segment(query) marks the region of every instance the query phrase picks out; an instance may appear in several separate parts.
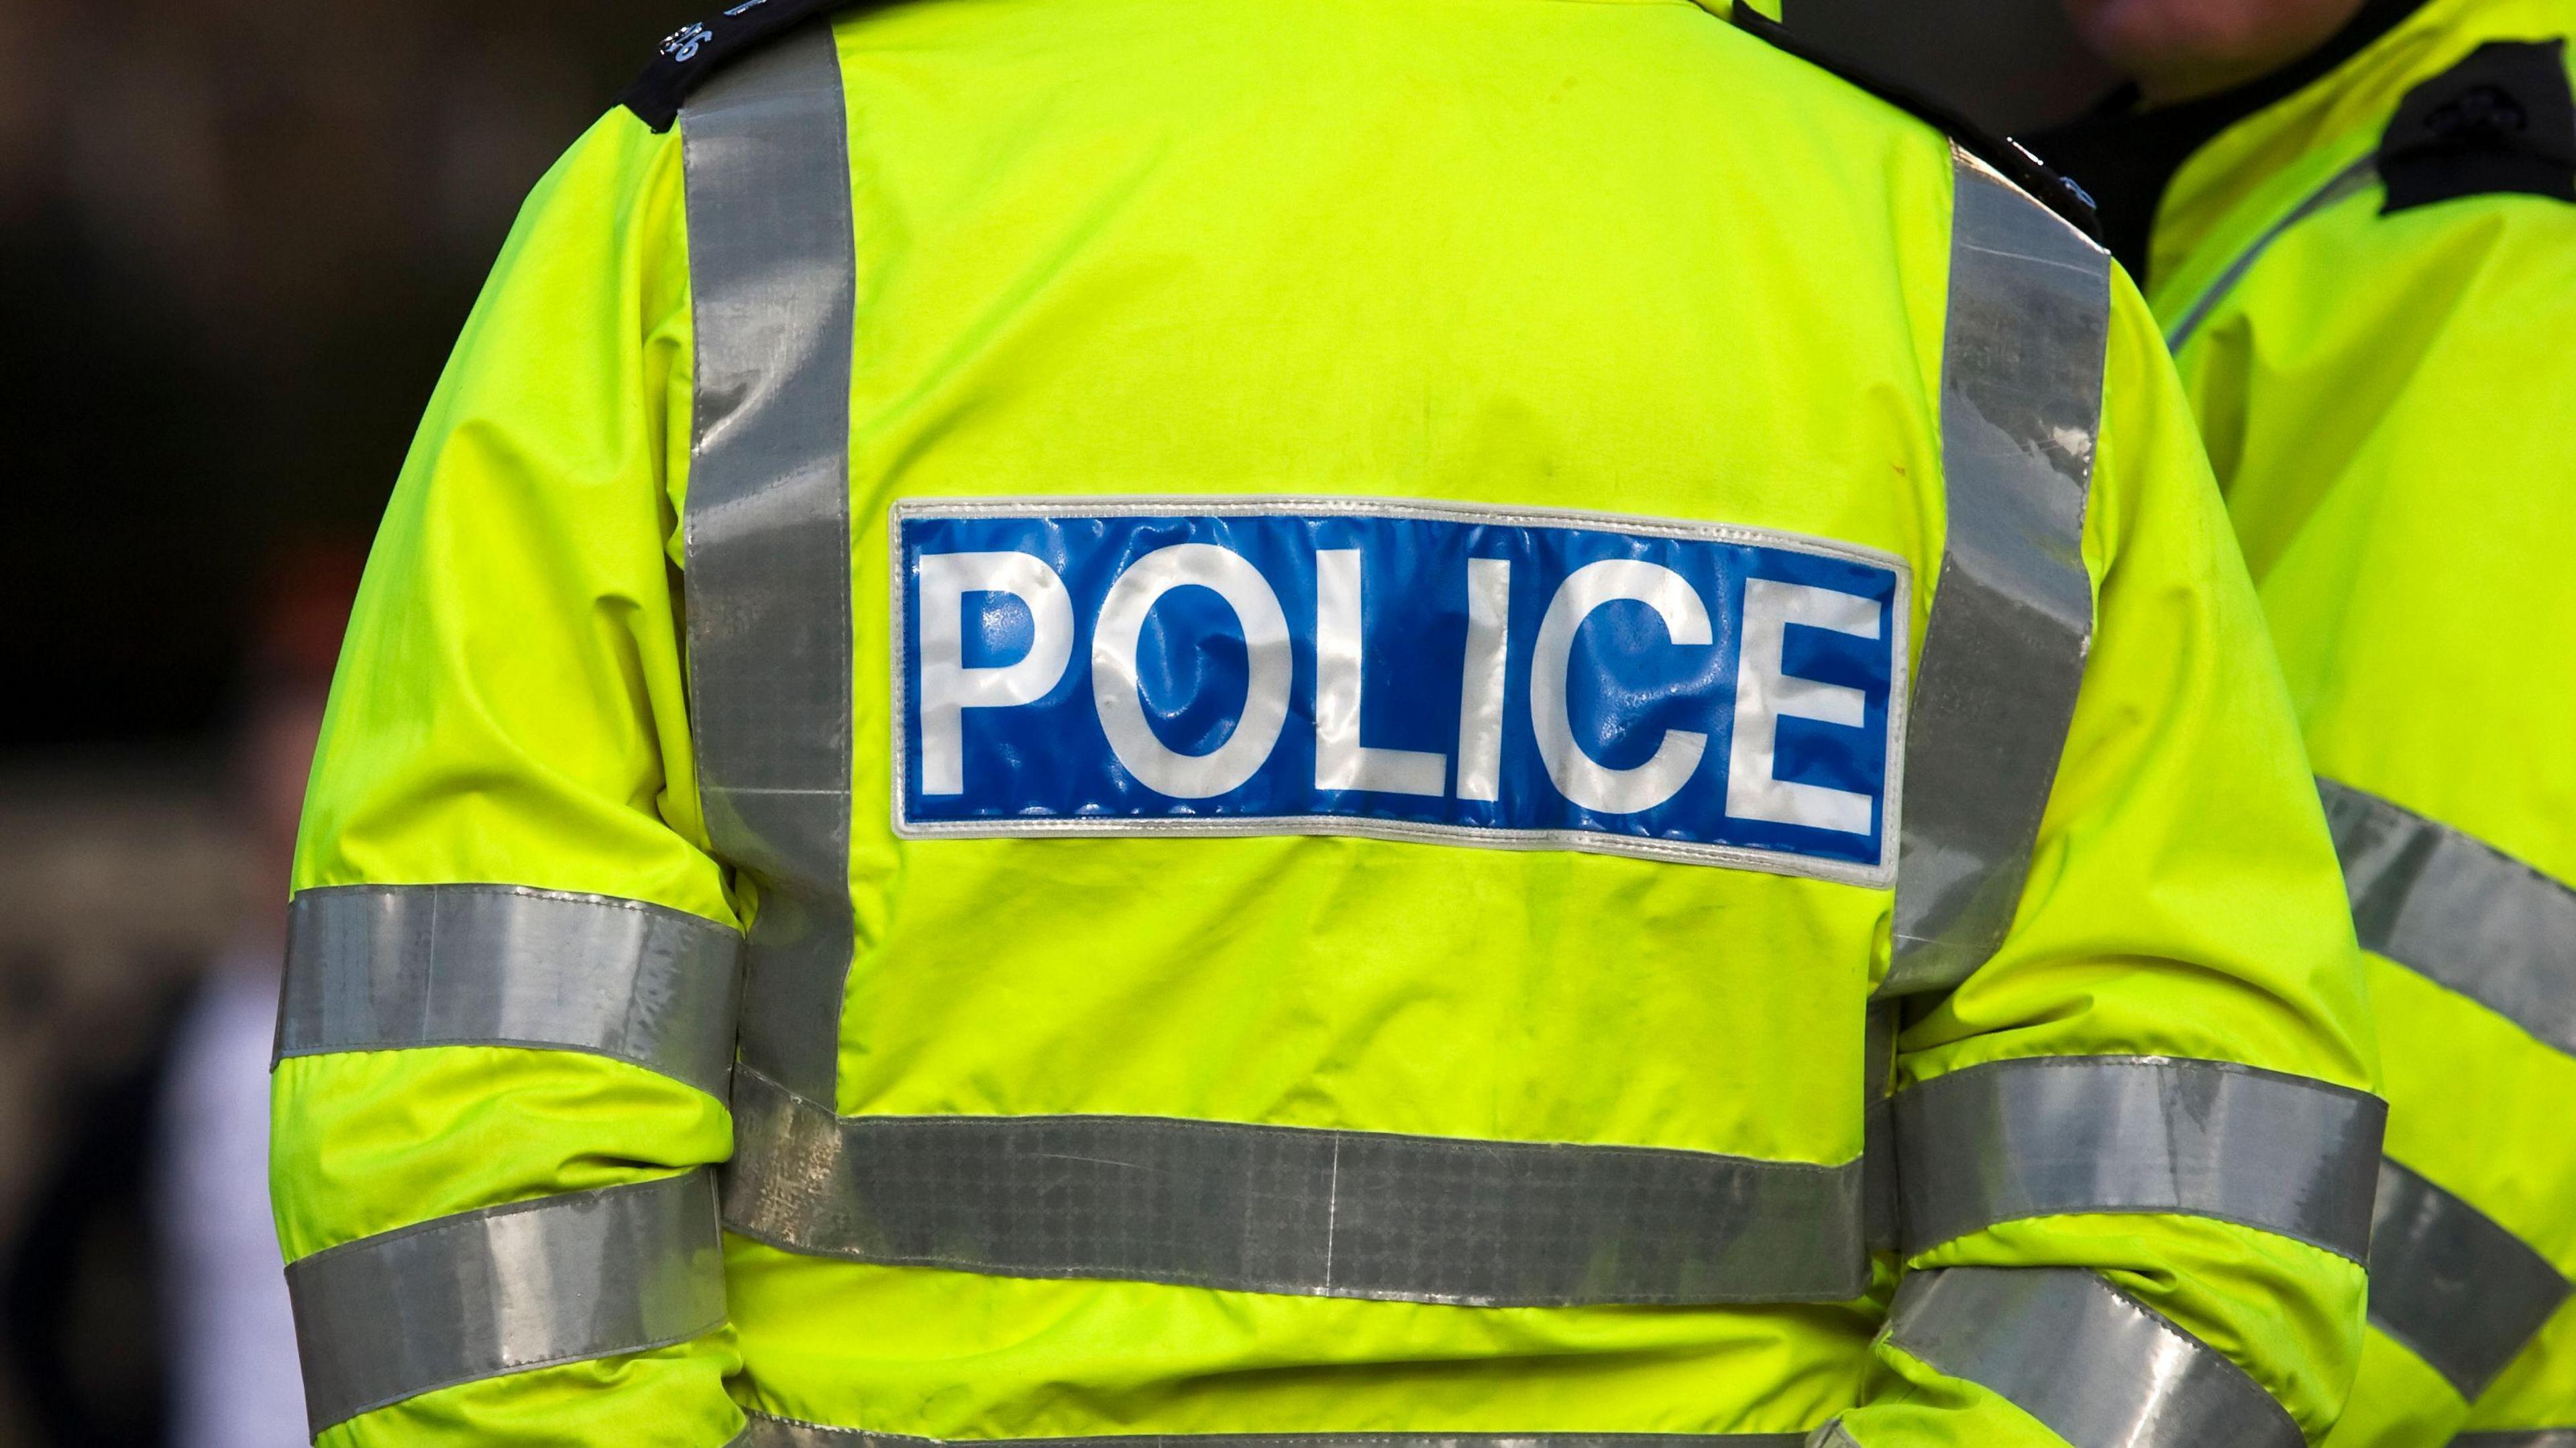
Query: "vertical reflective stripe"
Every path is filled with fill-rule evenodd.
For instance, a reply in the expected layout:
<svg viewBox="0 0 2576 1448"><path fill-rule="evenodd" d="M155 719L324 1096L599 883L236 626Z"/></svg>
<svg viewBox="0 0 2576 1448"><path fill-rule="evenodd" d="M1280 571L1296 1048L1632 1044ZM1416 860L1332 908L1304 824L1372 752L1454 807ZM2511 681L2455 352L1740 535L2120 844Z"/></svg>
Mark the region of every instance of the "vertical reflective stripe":
<svg viewBox="0 0 2576 1448"><path fill-rule="evenodd" d="M1952 1072L1899 1093L1895 1104L1906 1250L1912 1254L2005 1221L2046 1215L2094 1212L2144 1212L2209 1216L2275 1232L2360 1262L2369 1249L2373 1198L2386 1105L2367 1093L2231 1063L2142 1057L2048 1057L1996 1062Z"/></svg>
<svg viewBox="0 0 2576 1448"><path fill-rule="evenodd" d="M2256 263L2291 229L2337 202L2367 190L2378 178L2375 152L2347 166L2256 239L2201 296L2168 335L2169 350L2179 353L2198 333L2219 304L2240 285Z"/></svg>
<svg viewBox="0 0 2576 1448"><path fill-rule="evenodd" d="M1493 1433L1440 1433L1436 1432L1133 1434L1075 1437L944 1440L820 1425L754 1413L733 1448L980 1448L989 1444L996 1448L1802 1448L1803 1434L1578 1433L1574 1432Z"/></svg>
<svg viewBox="0 0 2576 1448"><path fill-rule="evenodd" d="M438 1388L558 1363L642 1351L696 1337L722 1325L726 1311L712 1176L702 1171L663 1180L536 1200L452 1216L338 1246L287 1266L312 1431Z"/></svg>
<svg viewBox="0 0 2576 1448"><path fill-rule="evenodd" d="M2082 556L2082 530L2100 418L2110 305L2110 257L2076 230L1964 152L1956 152L1956 204L1942 398L1947 520L1946 546L1914 691L1904 771L1895 954L1882 995L1902 995L1954 987L1992 955L2017 908L2079 690L2092 629L2092 584Z"/></svg>
<svg viewBox="0 0 2576 1448"><path fill-rule="evenodd" d="M1888 1333L1895 1346L1945 1374L1979 1384L2009 1401L2077 1448L2303 1448L2306 1438L2290 1414L2236 1364L2089 1271L2067 1268L1959 1268L1909 1274L1897 1296Z"/></svg>
<svg viewBox="0 0 2576 1448"><path fill-rule="evenodd" d="M840 1008L855 941L848 887L853 685L848 449L855 259L843 92L833 36L820 20L743 60L707 83L682 113L696 354L694 442L684 524L693 727L704 810L717 854L758 886L741 1023L742 1057L802 1094L834 1100Z"/></svg>
<svg viewBox="0 0 2576 1448"><path fill-rule="evenodd" d="M2576 1055L2576 890L2472 837L2344 784L2318 781L2345 873L2361 944L2505 1016L2556 1050Z"/></svg>
<svg viewBox="0 0 2576 1448"><path fill-rule="evenodd" d="M2394 1161L2383 1162L2373 1223L2369 1315L2372 1324L2434 1368L2466 1399L2475 1400L2544 1325L2570 1294L2570 1283L2520 1238L2464 1201Z"/></svg>
<svg viewBox="0 0 2576 1448"><path fill-rule="evenodd" d="M277 1045L279 1057L448 1045L497 1045L586 1052L632 1062L723 1097L732 1062L741 937L734 929L681 912L630 900L499 886L332 887L302 891L293 901Z"/></svg>
<svg viewBox="0 0 2576 1448"><path fill-rule="evenodd" d="M1863 1184L1866 1246L1871 1253L1894 1253L1900 1246L1899 1164L1893 1104L1897 1027L1892 1004L1873 1004L1867 1009L1864 1033L1864 1161Z"/></svg>

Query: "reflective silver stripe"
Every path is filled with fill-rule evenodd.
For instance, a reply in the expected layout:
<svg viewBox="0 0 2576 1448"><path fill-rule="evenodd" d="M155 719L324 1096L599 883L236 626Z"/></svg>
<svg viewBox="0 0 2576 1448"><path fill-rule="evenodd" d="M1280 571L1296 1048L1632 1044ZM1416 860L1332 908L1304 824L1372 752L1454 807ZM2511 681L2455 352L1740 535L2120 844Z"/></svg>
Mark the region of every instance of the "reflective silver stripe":
<svg viewBox="0 0 2576 1448"><path fill-rule="evenodd" d="M740 933L697 916L631 900L488 885L311 888L293 899L277 1046L279 1057L448 1045L516 1046L593 1053L639 1064L721 1097L729 1078L740 975Z"/></svg>
<svg viewBox="0 0 2576 1448"><path fill-rule="evenodd" d="M842 993L855 946L847 870L851 808L853 650L848 450L855 256L841 76L829 27L820 20L724 70L695 95L682 117L695 340L695 432L684 524L693 728L703 805L716 854L758 884L741 1026L741 1057L818 1099L833 1099Z"/></svg>
<svg viewBox="0 0 2576 1448"><path fill-rule="evenodd" d="M2576 1448L2576 1428L2497 1431L2465 1433L2450 1440L2449 1448Z"/></svg>
<svg viewBox="0 0 2576 1448"><path fill-rule="evenodd" d="M836 1116L745 1069L736 1076L737 1159L725 1182L727 1227L790 1251L1017 1277L1145 1280L1254 1292L1480 1305L1846 1301L1866 1290L1861 1162L1829 1167L1672 1150L1500 1142L1125 1116Z"/></svg>
<svg viewBox="0 0 2576 1448"><path fill-rule="evenodd" d="M1914 689L1904 771L1894 959L1882 995L1944 990L1969 976L2000 944L2018 904L2082 679L2092 625L2091 581L2080 548L2098 428L2109 323L2111 259L2100 248L1966 153L1959 151L1942 406L1948 523L1943 559Z"/></svg>
<svg viewBox="0 0 2576 1448"><path fill-rule="evenodd" d="M1540 1433L1315 1433L1143 1434L1076 1437L946 1440L829 1427L752 1413L745 1431L733 1441L736 1448L974 1448L988 1443L1016 1448L1800 1448L1806 1438L1799 1434Z"/></svg>
<svg viewBox="0 0 2576 1448"><path fill-rule="evenodd" d="M2378 178L2376 153L2351 163L2261 235L2209 287L2168 334L2168 349L2177 353L2194 338L2218 305L2241 284L2256 263L2290 230L2337 202L2367 190Z"/></svg>
<svg viewBox="0 0 2576 1448"><path fill-rule="evenodd" d="M1894 1004L1872 1004L1867 1011L1864 1033L1864 1145L1865 1242L1870 1253L1895 1253L1899 1247L1901 1234L1896 1132L1891 1093L1894 1089L1898 1031Z"/></svg>
<svg viewBox="0 0 2576 1448"><path fill-rule="evenodd" d="M2569 1297L2570 1285L2541 1254L2477 1209L2393 1160L2382 1163L2373 1223L2369 1315L2372 1325L2431 1365L2467 1399L2475 1400Z"/></svg>
<svg viewBox="0 0 2576 1448"><path fill-rule="evenodd" d="M1838 1418L1821 1428L1807 1440L1806 1448L1861 1448Z"/></svg>
<svg viewBox="0 0 2576 1448"><path fill-rule="evenodd" d="M2001 1222L2063 1213L2146 1212L2209 1216L2275 1232L2362 1262L2368 1249L2385 1103L2363 1092L2229 1063L2145 1057L2075 1057L2010 1060L1955 1071L1899 1093L1895 1107L1906 1251L1915 1253Z"/></svg>
<svg viewBox="0 0 2576 1448"><path fill-rule="evenodd" d="M2228 1359L2089 1271L2066 1268L1958 1268L1908 1274L1891 1312L1890 1337L1895 1346L1945 1374L1976 1383L2009 1400L2076 1448L2306 1448L2299 1424L2252 1378Z"/></svg>
<svg viewBox="0 0 2576 1448"><path fill-rule="evenodd" d="M2366 947L2484 1005L2561 1051L2576 1054L2576 890L2459 831L2335 781L2319 782L2343 866L2360 941Z"/></svg>
<svg viewBox="0 0 2576 1448"><path fill-rule="evenodd" d="M1902 1210L1897 1131L1892 1102L1884 1097L1864 1106L1864 1243L1870 1253L1897 1252L1902 1245Z"/></svg>
<svg viewBox="0 0 2576 1448"><path fill-rule="evenodd" d="M315 1253L287 1266L312 1431L434 1389L563 1362L641 1351L696 1337L721 1325L726 1311L711 1175L697 1172L675 1178L530 1201L436 1220Z"/></svg>

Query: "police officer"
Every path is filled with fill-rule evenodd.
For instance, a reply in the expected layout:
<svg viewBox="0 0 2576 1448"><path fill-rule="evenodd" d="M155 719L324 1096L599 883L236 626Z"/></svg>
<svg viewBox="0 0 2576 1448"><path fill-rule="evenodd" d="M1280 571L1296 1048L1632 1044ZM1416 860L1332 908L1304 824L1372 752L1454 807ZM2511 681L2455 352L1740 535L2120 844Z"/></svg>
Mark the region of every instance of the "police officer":
<svg viewBox="0 0 2576 1448"><path fill-rule="evenodd" d="M2268 612L2338 837L2384 1034L2392 1118L2371 1257L2371 1331L2354 1403L2333 1443L2363 1448L2461 1443L2506 1448L2576 1444L2576 1157L2562 1109L2576 1083L2576 678L2557 656L2576 631L2576 582L2562 556L2576 519L2565 459L2576 377L2576 124L2566 49L2576 9L2568 0L2259 0L2219 8L2171 0L2076 0L2072 13L2104 52L2139 75L2145 92L2042 146L2102 198L2105 220L2167 329Z"/></svg>
<svg viewBox="0 0 2576 1448"><path fill-rule="evenodd" d="M2144 305L2016 152L1943 133L1697 6L1485 0L940 0L874 9L756 0L673 36L652 73L543 181L476 312L391 505L350 640L304 826L278 1078L277 1190L316 1427L329 1444L829 1445L1150 1437L1260 1448L1657 1442L1683 1448L2296 1448L2336 1413L2354 1364L2381 1106L2340 880L2258 611Z"/></svg>

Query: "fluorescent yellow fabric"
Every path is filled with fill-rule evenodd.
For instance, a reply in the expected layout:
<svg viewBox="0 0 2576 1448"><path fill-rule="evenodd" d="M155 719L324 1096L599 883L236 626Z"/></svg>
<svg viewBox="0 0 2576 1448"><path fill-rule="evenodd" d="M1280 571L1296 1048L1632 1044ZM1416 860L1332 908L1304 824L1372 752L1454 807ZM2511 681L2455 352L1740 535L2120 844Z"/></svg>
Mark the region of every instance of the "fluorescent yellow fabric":
<svg viewBox="0 0 2576 1448"><path fill-rule="evenodd" d="M706 855L691 767L672 575L663 553L676 517L664 464L687 436L689 319L676 152L637 125L616 119L598 125L539 185L466 329L394 495L361 591L324 731L296 866L295 886L499 882L639 898L733 924L724 875ZM288 1258L458 1211L665 1175L730 1155L730 1122L721 1102L631 1065L583 1055L470 1047L290 1058L277 1070L271 1170L282 1244ZM427 1395L325 1432L330 1448L486 1443L722 1443L741 1423L720 1385L739 1365L727 1333L628 1359L559 1366Z"/></svg>
<svg viewBox="0 0 2576 1448"><path fill-rule="evenodd" d="M2275 688L2272 661L2222 643L2261 624L2184 418L2172 410L2171 367L2125 282L2106 388L2105 440L2088 527L2088 551L2115 558L2100 592L2101 623L2084 697L2015 934L1992 963L1902 1038L1901 1077L1921 1080L1986 1061L2038 1055L2137 1054L2279 1062L2284 1069L2358 1085L2369 1081L2369 1047L2346 1036L2321 1053L2318 1002L2349 1023L2362 1013L2342 925L2266 905L2313 896L2315 860L2295 846L2311 807L2253 782L2298 754L2288 723L2251 704ZM2351 1263L2298 1243L2218 1222L2106 1216L2012 1223L1934 1250L1913 1266L2088 1265L2247 1367L2315 1435L2331 1421L2351 1379L2362 1273ZM2126 503L2120 487L2157 476L2183 481L2167 508ZM2204 755L2206 729L2224 717L2232 763ZM1852 1417L1866 1448L1882 1448L1867 1412Z"/></svg>
<svg viewBox="0 0 2576 1448"><path fill-rule="evenodd" d="M1918 647L1944 533L1938 410L1953 164L1942 137L1683 3L1343 0L1286 8L1221 0L904 6L837 25L850 111L859 294L852 414L856 784L851 871L859 941L839 1040L842 1113L1130 1113L1513 1140L1669 1146L1835 1165L1861 1152L1863 999L1887 966L1889 891L1628 858L1322 838L896 841L889 820L886 507L900 497L1171 492L1391 495L1718 520L1851 541L1909 561ZM444 382L378 545L318 768L297 885L490 881L642 898L732 924L735 906L697 815L675 609L689 428L689 312L677 144L620 113L600 123L540 189ZM2016 1408L1870 1345L1878 1306L1478 1309L901 1270L805 1258L729 1243L730 1332L680 1350L469 1383L361 1417L330 1444L723 1442L743 1404L814 1422L941 1437L1239 1431L1807 1431L1838 1412L1866 1448L1986 1448L2053 1441ZM2228 1059L2362 1087L2374 1073L2334 863L2255 605L2145 306L2122 287L2085 557L2100 592L2100 633L2027 899L2002 956L1904 1040L1909 1079L2006 1056L2145 1053ZM445 1213L683 1169L728 1151L721 1105L635 1068L570 1054L454 1049L290 1061L279 1075L277 1189L290 1256ZM1941 1261L2095 1266L2244 1365L2313 1429L2333 1412L2357 1350L2361 1281L2350 1264L2247 1228L2144 1216L2025 1222L1948 1245Z"/></svg>
<svg viewBox="0 0 2576 1448"><path fill-rule="evenodd" d="M2291 228L2221 297L2178 361L2268 613L2317 772L2473 835L2563 882L2576 879L2576 680L2549 642L2576 636L2576 593L2556 542L2576 529L2576 493L2563 486L2567 424L2576 399L2576 206L2520 194L2459 199L2384 217L2375 184ZM2391 1103L2389 1154L2512 1229L2567 1272L2576 1267L2576 1150L2567 1149L2561 1105L2576 1085L2576 1063L2489 1010L2388 961L2372 961ZM2489 42L2576 34L2576 6L2561 0L2436 0L2326 79L2218 136L2179 171L2157 222L2154 304L2168 322L2185 317L2254 241L2350 161L2371 153L2402 96ZM2439 1444L2459 1427L2576 1427L2576 1366L2562 1330L2546 1336L2475 1410L2402 1348L2377 1336L2337 1448Z"/></svg>

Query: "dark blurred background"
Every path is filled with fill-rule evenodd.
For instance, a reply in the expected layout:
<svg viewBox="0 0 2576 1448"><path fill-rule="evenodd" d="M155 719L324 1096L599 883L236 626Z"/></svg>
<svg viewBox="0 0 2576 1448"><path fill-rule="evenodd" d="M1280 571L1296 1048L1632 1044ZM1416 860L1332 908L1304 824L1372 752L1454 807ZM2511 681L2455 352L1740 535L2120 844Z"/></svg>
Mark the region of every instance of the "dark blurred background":
<svg viewBox="0 0 2576 1448"><path fill-rule="evenodd" d="M10 706L0 709L0 1445L262 1448L300 1443L278 1289L258 1184L265 1060L292 805L354 569L450 342L525 190L670 31L713 0L74 0L0 0L10 57L0 110L0 405L18 458L0 603ZM2008 130L2069 114L2108 83L2075 57L2048 0L1789 0L1791 24Z"/></svg>

